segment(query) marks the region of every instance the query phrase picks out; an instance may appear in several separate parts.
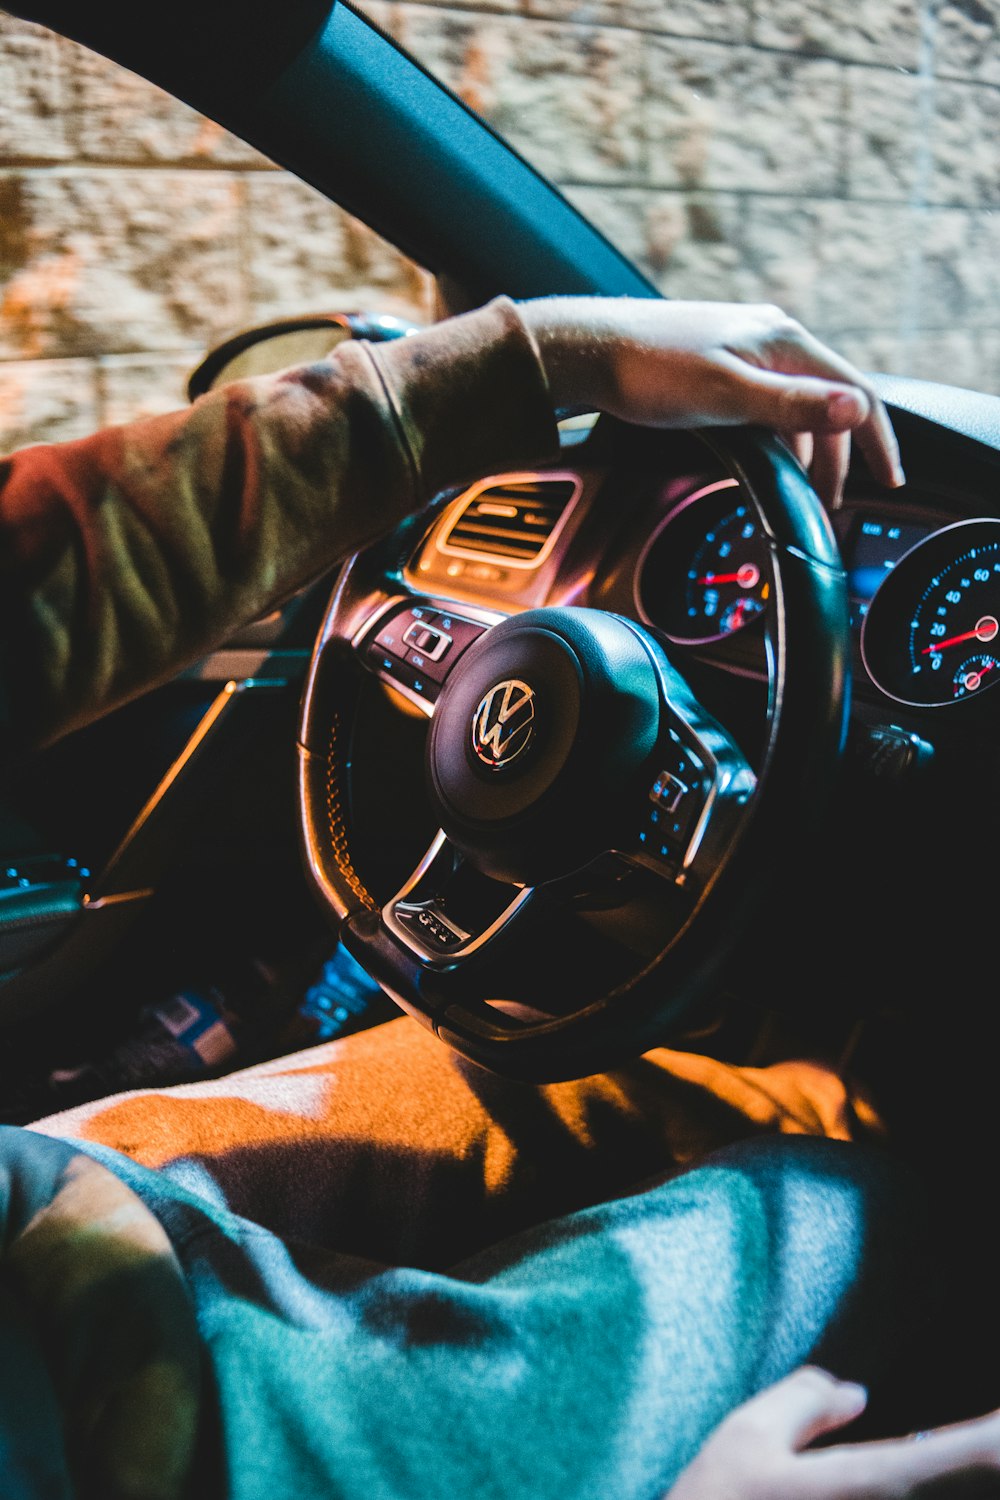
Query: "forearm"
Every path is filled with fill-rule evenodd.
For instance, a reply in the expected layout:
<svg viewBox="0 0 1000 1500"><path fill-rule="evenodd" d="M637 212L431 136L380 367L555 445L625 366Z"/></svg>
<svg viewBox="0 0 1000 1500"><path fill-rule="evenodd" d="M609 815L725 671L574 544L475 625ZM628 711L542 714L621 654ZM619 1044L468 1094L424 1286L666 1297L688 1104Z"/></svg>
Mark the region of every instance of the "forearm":
<svg viewBox="0 0 1000 1500"><path fill-rule="evenodd" d="M829 505L840 503L852 432L877 482L902 484L896 441L884 405L858 371L774 307L638 299L553 297L515 305L504 299L402 339L381 345L342 343L328 361L213 392L184 412L106 431L79 442L24 450L0 465L0 710L27 743L44 743L166 678L355 550L383 534L448 484L556 455L554 408L583 406L657 428L758 422L784 433L802 457L807 434L814 483Z"/></svg>
<svg viewBox="0 0 1000 1500"><path fill-rule="evenodd" d="M896 442L886 410L867 378L774 305L621 298L549 297L522 303L522 314L539 347L555 405L600 410L637 424L667 428L759 424L789 437L809 433L821 462L814 466L814 480L824 500L836 506L843 482L849 434L853 433L877 481L893 487L903 482Z"/></svg>
<svg viewBox="0 0 1000 1500"><path fill-rule="evenodd" d="M172 674L393 526L449 482L550 456L557 443L552 408L534 348L511 304L501 302L389 345L343 344L323 363L225 387L180 412L109 429L81 441L25 449L0 464L0 681L16 740L41 744L99 715Z"/></svg>

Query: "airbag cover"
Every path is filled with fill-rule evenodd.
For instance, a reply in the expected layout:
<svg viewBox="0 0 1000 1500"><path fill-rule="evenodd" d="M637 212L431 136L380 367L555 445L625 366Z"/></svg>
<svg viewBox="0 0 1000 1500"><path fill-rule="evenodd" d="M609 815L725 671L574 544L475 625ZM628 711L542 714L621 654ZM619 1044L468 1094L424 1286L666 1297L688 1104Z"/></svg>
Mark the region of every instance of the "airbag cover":
<svg viewBox="0 0 1000 1500"><path fill-rule="evenodd" d="M650 654L657 649L637 626L601 611L579 608L529 610L494 627L469 648L448 679L438 700L429 736L427 765L430 793L445 832L473 863L494 877L531 885L569 871L611 846L633 789L641 780L656 739L660 713L659 680Z"/></svg>

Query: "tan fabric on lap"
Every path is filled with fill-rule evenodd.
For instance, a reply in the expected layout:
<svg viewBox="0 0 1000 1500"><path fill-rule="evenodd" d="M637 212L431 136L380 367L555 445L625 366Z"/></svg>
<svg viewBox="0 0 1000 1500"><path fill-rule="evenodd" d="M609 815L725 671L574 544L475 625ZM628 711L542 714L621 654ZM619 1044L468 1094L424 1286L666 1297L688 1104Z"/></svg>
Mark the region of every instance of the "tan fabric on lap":
<svg viewBox="0 0 1000 1500"><path fill-rule="evenodd" d="M518 1229L627 1191L654 1174L690 1163L717 1146L755 1134L780 1132L850 1139L868 1133L875 1121L829 1068L804 1059L761 1068L736 1068L703 1056L659 1049L615 1073L540 1087L501 1080L458 1058L408 1017L210 1082L123 1094L42 1119L31 1128L45 1134L99 1143L221 1193L229 1207L281 1235L308 1238L333 1248L396 1263L447 1265Z"/></svg>

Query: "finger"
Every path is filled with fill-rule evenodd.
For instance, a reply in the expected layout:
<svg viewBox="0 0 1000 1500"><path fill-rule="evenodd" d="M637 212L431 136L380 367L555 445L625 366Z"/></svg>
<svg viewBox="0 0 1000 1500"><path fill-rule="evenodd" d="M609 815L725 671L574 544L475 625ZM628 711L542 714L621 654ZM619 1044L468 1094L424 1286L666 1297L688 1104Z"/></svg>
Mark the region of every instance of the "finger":
<svg viewBox="0 0 1000 1500"><path fill-rule="evenodd" d="M872 404L868 419L856 429L854 436L865 457L873 477L879 482L891 488L901 487L906 481L900 458L898 445L887 410L877 397Z"/></svg>
<svg viewBox="0 0 1000 1500"><path fill-rule="evenodd" d="M839 508L843 495L843 487L849 465L850 439L848 434L821 434L814 437L813 433L800 432L779 434L808 474L813 488L829 509Z"/></svg>
<svg viewBox="0 0 1000 1500"><path fill-rule="evenodd" d="M786 320L768 342L766 356L770 369L795 374L809 374L845 384L864 392L869 404L868 416L855 428L855 437L875 478L890 487L898 487L905 482L896 438L886 407L868 380L846 359L830 348L794 320Z"/></svg>
<svg viewBox="0 0 1000 1500"><path fill-rule="evenodd" d="M777 1441L793 1451L801 1451L817 1438L844 1426L862 1413L867 1401L865 1388L852 1382L840 1381L826 1371L813 1366L804 1366L770 1387L739 1409L745 1421L752 1424L766 1434L770 1445Z"/></svg>
<svg viewBox="0 0 1000 1500"><path fill-rule="evenodd" d="M849 465L851 435L847 433L820 433L813 436L813 454L808 474L813 487L829 510L839 508L843 497L843 490Z"/></svg>
<svg viewBox="0 0 1000 1500"><path fill-rule="evenodd" d="M738 408L742 420L762 424L779 431L840 432L859 428L870 416L871 404L867 394L859 387L807 373L765 369L730 356L722 356L734 379L729 403Z"/></svg>
<svg viewBox="0 0 1000 1500"><path fill-rule="evenodd" d="M927 1483L951 1475L970 1479L977 1476L996 1475L1000 1469L1000 1436L995 1415L959 1423L922 1434L923 1441L915 1442L909 1438L845 1444L803 1455L803 1492L845 1497L858 1496L864 1500L873 1495L911 1496L923 1492ZM804 1484L807 1477L819 1480L819 1484Z"/></svg>
<svg viewBox="0 0 1000 1500"><path fill-rule="evenodd" d="M812 434L808 432L790 432L781 434L783 440L787 443L804 470L808 472L812 463L814 443Z"/></svg>
<svg viewBox="0 0 1000 1500"><path fill-rule="evenodd" d="M866 391L860 388L838 384L816 376L782 373L743 364L741 369L732 369L738 380L737 401L741 408L741 420L759 423L773 428L810 431L815 434L853 431L875 479L892 488L904 482L895 435L882 403L876 400L874 406Z"/></svg>

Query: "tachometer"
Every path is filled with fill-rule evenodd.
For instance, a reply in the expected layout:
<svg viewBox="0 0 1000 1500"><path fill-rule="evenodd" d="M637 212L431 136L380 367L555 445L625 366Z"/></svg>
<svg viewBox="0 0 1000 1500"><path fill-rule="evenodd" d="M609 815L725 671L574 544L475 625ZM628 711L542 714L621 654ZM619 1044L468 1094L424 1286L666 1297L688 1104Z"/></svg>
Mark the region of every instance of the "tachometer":
<svg viewBox="0 0 1000 1500"><path fill-rule="evenodd" d="M970 698L1000 682L1000 520L982 519L956 523L933 534L907 552L880 586L865 617L861 639L862 656L870 676L882 690L899 701L913 706L938 706Z"/></svg>
<svg viewBox="0 0 1000 1500"><path fill-rule="evenodd" d="M770 554L755 508L743 495L735 479L725 479L697 491L666 519L651 541L638 570L638 604L646 618L664 630L672 639L692 644L716 641L745 627L763 614L773 590Z"/></svg>

